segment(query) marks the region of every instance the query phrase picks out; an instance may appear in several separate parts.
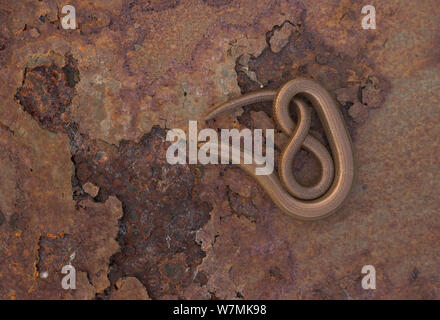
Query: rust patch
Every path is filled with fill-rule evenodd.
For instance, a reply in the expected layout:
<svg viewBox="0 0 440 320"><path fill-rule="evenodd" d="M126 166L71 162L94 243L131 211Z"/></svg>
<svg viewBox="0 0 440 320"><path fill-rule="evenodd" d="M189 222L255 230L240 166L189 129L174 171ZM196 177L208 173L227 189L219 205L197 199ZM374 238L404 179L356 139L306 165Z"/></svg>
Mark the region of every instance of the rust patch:
<svg viewBox="0 0 440 320"><path fill-rule="evenodd" d="M64 276L61 272L64 265L73 265L77 272L85 272L89 283L97 295L102 294L110 285L108 277L110 257L120 248L114 238L118 231L118 218L122 216L121 204L116 198L112 197L105 204L97 203L90 200L78 201L76 214L73 222L75 227L70 234L45 234L40 237L38 244L38 261L36 265L36 273L40 281L41 289L47 293L62 290L60 283Z"/></svg>
<svg viewBox="0 0 440 320"><path fill-rule="evenodd" d="M304 15L300 21L286 21L280 26L276 25L267 33L266 38L268 45L258 57L251 57L248 62L248 69L256 74L258 82L248 77L249 71L244 72L239 58L236 65L238 83L243 93L260 89L261 84L268 88L278 88L284 83L295 78L304 77L316 80L324 86L340 104L342 111L351 134L355 136L355 128L365 122L369 108L380 108L390 88L389 82L376 72L365 56L359 55L354 59L339 53L333 48L325 44L325 42L306 28L303 21ZM282 29L289 25L289 41L275 52L270 48L274 46L273 37ZM265 103L246 109L240 120L244 124L251 126L250 111L257 111L264 110L271 116L271 103ZM324 133L315 112L313 116L311 129L317 132L324 140ZM359 103L366 109L359 112ZM350 112L352 106L357 109Z"/></svg>
<svg viewBox="0 0 440 320"><path fill-rule="evenodd" d="M169 144L165 142L165 130L155 126L151 133L145 135L139 142L123 141L116 151L109 146L100 146L91 142L72 157L76 168L76 177L80 185L91 182L100 188L97 200L102 202L110 195L116 195L123 203L124 215L120 221L118 240L122 249L112 258L110 278L113 285L121 277L134 276L144 284L150 297L154 299L170 296L182 298L184 290L194 282L201 284L204 280L203 275L194 276L197 266L201 263L204 253L195 241L195 232L205 225L209 218L210 207L199 199L197 195L192 191L194 184L193 174L188 166L180 165L169 165L166 160L166 149Z"/></svg>
<svg viewBox="0 0 440 320"><path fill-rule="evenodd" d="M383 2L377 9L378 30L363 30L360 26L362 2L349 0L313 1L282 0L270 1L243 0L169 1L75 1L79 30L62 30L59 20L59 8L50 1L25 0L0 2L0 58L2 86L0 113L0 254L7 263L0 264L0 295L2 299L107 298L210 298L251 299L268 298L297 299L312 298L379 299L438 298L438 248L429 245L438 242L439 234L437 161L438 113L438 32L432 0L400 6L396 1ZM200 120L206 110L242 92L279 85L285 80L302 75L324 81L341 106L354 140L359 165L358 180L347 203L337 215L316 223L303 223L282 215L253 179L237 168L218 166L184 167L164 175L146 172L151 168L159 169L164 146L163 130L150 128L160 123L172 128L185 127L188 119ZM49 252L66 258L60 246L70 243L77 248L78 288L74 295L60 289L59 278L35 278L37 267L43 272L52 262ZM262 121L270 127L271 103L252 106L237 120L237 113L219 121L226 125L258 127ZM360 270L363 264L376 265L378 290L362 290ZM300 154L294 166L310 179L316 172L306 154ZM26 107L40 127L16 107L14 93L31 102ZM82 80L71 90L76 67L63 56L68 51L77 59ZM178 186L188 191L177 200L166 188L175 177ZM189 233L181 241L168 237L167 227ZM89 246L105 250L98 260L85 256ZM52 50L61 54L53 65L40 58ZM141 164L135 163L135 149L151 157ZM321 138L320 124L314 116L314 134ZM118 214L109 215L110 203L119 204ZM170 218L169 212L179 204L179 216ZM141 187L153 189L151 199L144 195ZM282 148L284 138L277 133L277 148ZM394 85L389 95L384 75ZM111 195L116 195L124 204L124 217L120 205ZM53 99L54 105L40 103L42 98ZM150 225L154 228L148 238L143 231ZM210 210L199 198L206 199L214 208ZM30 75L22 83L25 66ZM46 82L56 94L45 92ZM72 176L72 156L77 158ZM57 90L68 99L57 99ZM59 81L51 80L52 74L60 75ZM67 64L73 67L65 73L62 68ZM104 232L106 241L96 242ZM145 132L158 135L141 138ZM90 259L90 265L79 263Z"/></svg>
<svg viewBox="0 0 440 320"><path fill-rule="evenodd" d="M61 68L54 64L37 66L25 71L23 84L17 91L16 97L25 110L43 127L51 131L67 133L70 139L72 158L75 168L75 174L72 178L73 195L80 208L82 202L87 199L102 202L107 201L108 197L114 195L122 201L124 215L120 220L117 240L121 247L120 252L113 256L109 276L111 282L105 293L98 294L98 298L106 298L120 278L130 276L138 278L146 287L150 297L159 298L168 296L183 297L185 289L194 283L199 284L207 283L203 273L195 273L197 266L201 263L204 253L195 241L195 232L205 225L209 218L210 206L198 198L197 194L193 194L194 176L189 166L168 165L165 155L169 143L165 142L166 130L157 127L142 137L139 142L121 141L118 148L98 140L92 140L78 131L78 126L70 117L70 104L75 93L74 88L80 78L75 59L71 56L66 56L66 64ZM56 251L57 259L65 259L66 253L64 248L77 246L67 235L61 239L42 239L42 258L37 268L43 269L41 261L51 264L60 265L62 261L52 261L47 246ZM98 194L92 195L84 191L83 186L91 182L99 189ZM197 168L192 169L198 174Z"/></svg>
<svg viewBox="0 0 440 320"><path fill-rule="evenodd" d="M65 57L65 65L61 68L53 63L49 65L40 65L29 69L25 68L22 86L18 89L15 97L19 103L23 106L24 111L28 113L44 128L54 132L63 131L71 125L71 119L70 108L73 96L75 92L74 87L79 81L79 72L76 65L76 61L70 54Z"/></svg>

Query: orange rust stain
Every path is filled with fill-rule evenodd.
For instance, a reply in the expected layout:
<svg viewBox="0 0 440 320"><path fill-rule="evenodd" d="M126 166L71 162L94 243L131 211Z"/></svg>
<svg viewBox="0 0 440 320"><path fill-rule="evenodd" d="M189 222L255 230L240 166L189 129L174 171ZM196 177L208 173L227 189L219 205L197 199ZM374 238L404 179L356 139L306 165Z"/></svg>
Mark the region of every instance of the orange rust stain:
<svg viewBox="0 0 440 320"><path fill-rule="evenodd" d="M61 233L55 234L47 233L46 236L50 239L58 239L64 236L64 232L59 232Z"/></svg>

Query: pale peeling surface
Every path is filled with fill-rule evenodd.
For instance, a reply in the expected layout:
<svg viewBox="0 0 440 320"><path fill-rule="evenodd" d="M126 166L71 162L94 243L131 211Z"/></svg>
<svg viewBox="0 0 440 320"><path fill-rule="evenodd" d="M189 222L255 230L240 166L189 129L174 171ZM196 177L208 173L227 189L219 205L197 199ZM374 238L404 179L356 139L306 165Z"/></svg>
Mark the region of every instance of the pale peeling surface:
<svg viewBox="0 0 440 320"><path fill-rule="evenodd" d="M440 223L439 211L440 103L439 7L437 1L370 1L377 11L377 30L362 30L362 2L346 0L316 1L227 1L223 0L109 1L70 1L76 7L78 30L62 30L59 18L62 0L35 1L3 1L0 5L0 208L0 299L343 299L440 299L439 259ZM322 83L338 101L352 136L357 169L353 191L339 212L319 222L301 222L283 215L253 179L234 166L171 166L165 162L167 128L187 129L188 120L198 120L200 128L205 126L202 116L216 104L261 87L274 89L294 77L309 77ZM213 128L267 128L273 126L270 104L260 104L218 118ZM319 177L319 166L307 152L301 150L293 167L300 182L311 183ZM71 291L61 289L61 267L71 263L77 270L77 290ZM361 284L363 265L374 265L377 273L377 290L363 290ZM321 126L314 115L311 132L326 144ZM276 161L287 138L276 130Z"/></svg>

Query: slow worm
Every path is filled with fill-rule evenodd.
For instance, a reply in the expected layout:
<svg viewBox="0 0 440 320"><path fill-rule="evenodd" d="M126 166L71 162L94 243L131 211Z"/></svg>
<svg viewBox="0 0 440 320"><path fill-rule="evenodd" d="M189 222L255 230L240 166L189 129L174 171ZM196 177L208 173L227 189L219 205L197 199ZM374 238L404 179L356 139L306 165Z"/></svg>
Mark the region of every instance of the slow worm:
<svg viewBox="0 0 440 320"><path fill-rule="evenodd" d="M277 91L271 90L263 90L247 94L219 106L206 116L206 120L212 119L221 113L233 110L254 103L265 101L273 101L273 111L274 119L284 133L291 137L281 154L280 163L278 171L279 177L274 173L267 175L255 175L256 164L244 164L242 151L240 167L255 178L278 207L289 215L305 220L309 220L322 218L334 212L341 206L351 190L354 177L354 165L351 141L341 113L330 94L320 85L312 80L302 79L296 79L288 82ZM292 164L296 153L302 147L306 148L317 158L321 165L322 172L320 181L312 187L301 186L295 179L292 170ZM308 100L316 110L328 139L333 158L329 154L326 148L315 138L308 134L310 123L310 111L303 99ZM289 114L289 104L292 98L298 115L298 124L294 123Z"/></svg>

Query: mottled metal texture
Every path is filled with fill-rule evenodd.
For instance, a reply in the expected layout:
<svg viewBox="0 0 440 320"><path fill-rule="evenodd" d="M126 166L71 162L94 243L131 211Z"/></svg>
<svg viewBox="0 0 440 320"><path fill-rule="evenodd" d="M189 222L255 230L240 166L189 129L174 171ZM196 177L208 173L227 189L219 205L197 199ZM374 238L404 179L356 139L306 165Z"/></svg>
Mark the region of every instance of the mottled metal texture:
<svg viewBox="0 0 440 320"><path fill-rule="evenodd" d="M305 1L153 0L69 1L76 8L78 29L63 30L60 22L62 1L1 1L0 6L0 299L228 299L440 299L440 201L437 193L440 187L440 98L440 8L436 0L412 1ZM254 180L237 167L221 165L196 166L170 165L165 160L167 128L187 128L188 120L198 120L203 127L203 115L215 105L243 93L262 88L278 88L283 82L299 76L315 79L325 86L338 102L352 136L357 170L355 185L343 209L322 221L302 222L282 214ZM212 127L273 128L270 104L257 104L235 114L218 117ZM319 177L317 162L304 150L295 161L296 176L306 185ZM62 266L70 263L77 268L77 290L61 289ZM361 289L361 268L368 264L376 266L377 290ZM363 30L361 9L366 3L376 6L377 30ZM315 114L311 131L326 145L326 139ZM276 132L277 157L286 137Z"/></svg>

